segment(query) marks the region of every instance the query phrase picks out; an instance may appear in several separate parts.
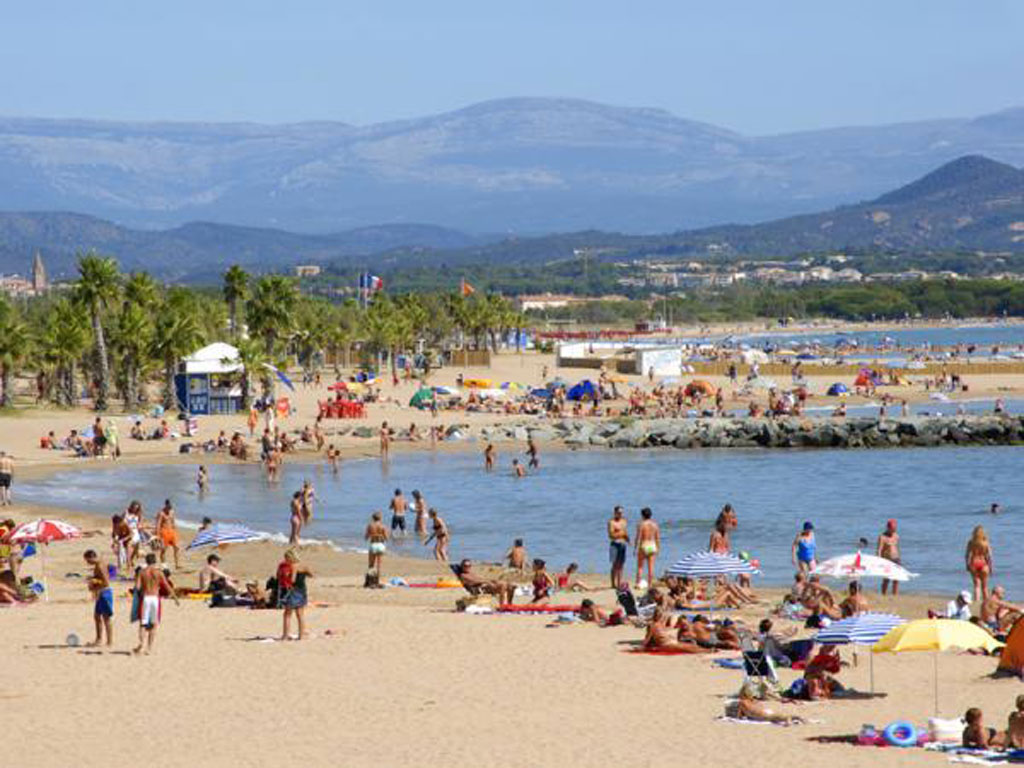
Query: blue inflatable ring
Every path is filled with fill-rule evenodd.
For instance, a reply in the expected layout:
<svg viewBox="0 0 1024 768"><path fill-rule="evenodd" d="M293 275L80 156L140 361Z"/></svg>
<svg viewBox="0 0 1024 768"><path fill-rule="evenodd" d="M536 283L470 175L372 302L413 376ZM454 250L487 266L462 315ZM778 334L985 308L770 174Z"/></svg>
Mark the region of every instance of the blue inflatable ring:
<svg viewBox="0 0 1024 768"><path fill-rule="evenodd" d="M917 740L918 736L916 727L907 721L895 721L887 726L882 733L883 737L888 744L898 747L913 747L917 745Z"/></svg>

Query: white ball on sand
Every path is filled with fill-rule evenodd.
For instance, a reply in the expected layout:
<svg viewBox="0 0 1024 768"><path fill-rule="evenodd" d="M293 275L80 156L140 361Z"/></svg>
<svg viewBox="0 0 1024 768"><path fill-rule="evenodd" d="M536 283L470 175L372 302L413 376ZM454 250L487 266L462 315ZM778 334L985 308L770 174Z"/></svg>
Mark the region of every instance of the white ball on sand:
<svg viewBox="0 0 1024 768"><path fill-rule="evenodd" d="M70 647L78 647L80 644L80 639L77 634L73 633L69 633L66 638L66 645Z"/></svg>

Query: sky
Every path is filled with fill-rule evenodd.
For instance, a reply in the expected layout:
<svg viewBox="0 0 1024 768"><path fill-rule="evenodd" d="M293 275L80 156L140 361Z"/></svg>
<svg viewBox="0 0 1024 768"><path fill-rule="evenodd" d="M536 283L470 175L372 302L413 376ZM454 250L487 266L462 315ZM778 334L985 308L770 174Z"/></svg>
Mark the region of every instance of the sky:
<svg viewBox="0 0 1024 768"><path fill-rule="evenodd" d="M0 28L0 115L102 119L288 122L327 120L364 124L447 111L489 99L520 96L575 97L623 106L654 107L749 134L977 115L1024 104L1024 3L1019 0L860 0L853 2L790 0L632 0L433 0L289 0L177 0L171 4L121 0L42 0L6 4Z"/></svg>

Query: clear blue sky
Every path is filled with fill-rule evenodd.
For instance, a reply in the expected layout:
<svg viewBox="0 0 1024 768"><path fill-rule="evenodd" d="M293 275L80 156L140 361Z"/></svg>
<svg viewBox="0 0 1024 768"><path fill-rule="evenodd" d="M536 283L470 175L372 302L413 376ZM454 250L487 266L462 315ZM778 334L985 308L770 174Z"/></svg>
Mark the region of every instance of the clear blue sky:
<svg viewBox="0 0 1024 768"><path fill-rule="evenodd" d="M42 0L5 4L0 34L0 112L7 115L134 119L292 121L327 119L361 124L454 109L477 101L508 96L569 96L628 106L653 106L748 133L764 133L852 124L868 124L946 116L970 116L1024 103L1024 3L1019 0L860 0L854 3L825 0L691 0L373 0L358 2L339 0L176 0L172 2L121 0Z"/></svg>

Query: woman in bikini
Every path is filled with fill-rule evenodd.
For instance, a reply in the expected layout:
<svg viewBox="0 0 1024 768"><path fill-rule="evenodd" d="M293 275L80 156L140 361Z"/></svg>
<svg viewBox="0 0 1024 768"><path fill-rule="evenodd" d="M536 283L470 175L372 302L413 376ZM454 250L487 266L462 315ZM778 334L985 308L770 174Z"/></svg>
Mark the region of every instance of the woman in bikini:
<svg viewBox="0 0 1024 768"><path fill-rule="evenodd" d="M554 587L554 581L551 576L547 573L545 560L540 559L533 560L533 576L532 580L533 596L532 603L550 600L551 591Z"/></svg>
<svg viewBox="0 0 1024 768"><path fill-rule="evenodd" d="M988 597L988 581L992 573L992 556L991 547L986 533L982 525L978 525L974 529L965 549L965 558L966 570L972 576L975 601L981 600Z"/></svg>

